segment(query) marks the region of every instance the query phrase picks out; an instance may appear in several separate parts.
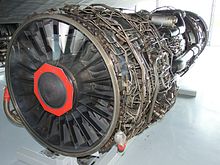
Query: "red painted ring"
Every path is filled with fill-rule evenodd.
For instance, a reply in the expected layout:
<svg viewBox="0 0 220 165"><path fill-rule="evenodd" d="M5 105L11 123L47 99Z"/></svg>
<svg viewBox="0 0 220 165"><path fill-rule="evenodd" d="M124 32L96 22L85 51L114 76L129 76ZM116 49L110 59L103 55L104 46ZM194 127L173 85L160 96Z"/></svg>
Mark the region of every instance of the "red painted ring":
<svg viewBox="0 0 220 165"><path fill-rule="evenodd" d="M72 109L73 103L74 89L73 85L64 72L61 68L45 63L34 73L34 92L38 100L44 109L44 110L53 114L57 116L60 116L64 114ZM42 74L47 73L45 72L49 72L55 74L62 82L65 88L66 92L66 100L62 107L56 108L52 107L45 103L40 94L38 84L39 78L40 78Z"/></svg>

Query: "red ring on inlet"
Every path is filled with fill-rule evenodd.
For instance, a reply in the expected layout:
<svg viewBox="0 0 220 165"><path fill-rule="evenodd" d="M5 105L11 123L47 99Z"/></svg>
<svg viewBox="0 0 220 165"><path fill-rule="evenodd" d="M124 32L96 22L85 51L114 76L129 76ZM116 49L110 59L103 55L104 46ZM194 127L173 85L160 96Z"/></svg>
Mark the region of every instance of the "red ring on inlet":
<svg viewBox="0 0 220 165"><path fill-rule="evenodd" d="M38 100L44 109L44 110L53 114L57 116L60 116L69 111L72 109L73 103L74 90L73 85L64 72L61 68L45 63L34 73L34 92ZM61 107L55 108L50 106L43 100L39 91L39 88L38 83L40 78L42 74L46 73L48 72L55 74L59 79L60 79L64 86L66 91L66 98L65 102Z"/></svg>

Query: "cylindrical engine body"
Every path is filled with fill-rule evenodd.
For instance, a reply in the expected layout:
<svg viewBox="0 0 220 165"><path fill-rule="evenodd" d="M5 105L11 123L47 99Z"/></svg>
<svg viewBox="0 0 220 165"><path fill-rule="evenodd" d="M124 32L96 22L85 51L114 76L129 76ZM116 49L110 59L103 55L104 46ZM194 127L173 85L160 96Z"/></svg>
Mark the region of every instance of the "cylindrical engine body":
<svg viewBox="0 0 220 165"><path fill-rule="evenodd" d="M55 152L71 156L84 156L98 151L105 152L114 144L114 137L117 132L123 133L123 139L129 139L140 133L152 123L163 117L170 109L175 102L177 93L176 76L184 74L204 48L207 42L207 29L202 19L193 13L176 10L169 10L157 11L153 14L145 11L141 11L136 13L126 14L119 10L105 5L95 4L81 9L78 5L68 5L58 10L50 10L45 13L34 15L21 25L15 33L9 46L6 65L6 76L8 89L14 106L25 127L39 143ZM181 60L188 52L197 47L198 51L193 53L184 64ZM175 31L179 31L176 35L172 35ZM183 26L183 31L179 29Z"/></svg>

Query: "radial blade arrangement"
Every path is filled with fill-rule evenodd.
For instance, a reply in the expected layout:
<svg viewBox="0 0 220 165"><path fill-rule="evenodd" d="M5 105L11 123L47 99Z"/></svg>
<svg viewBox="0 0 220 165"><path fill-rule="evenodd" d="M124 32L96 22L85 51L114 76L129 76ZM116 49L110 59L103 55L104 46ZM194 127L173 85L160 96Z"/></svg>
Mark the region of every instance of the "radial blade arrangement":
<svg viewBox="0 0 220 165"><path fill-rule="evenodd" d="M123 9L119 9L100 4L93 4L85 7L73 5L67 5L59 9L51 9L44 13L36 14L28 18L17 30L14 34L9 45L6 64L6 77L8 92L15 110L23 125L40 144L52 151L59 154L78 157L89 155L97 151L102 152L108 151L115 143L120 145L135 136L141 133L153 123L160 119L170 110L176 99L178 89L175 77L184 75L204 49L207 43L208 34L206 25L202 18L192 12L166 8L157 9L151 12L144 10L127 14Z"/></svg>

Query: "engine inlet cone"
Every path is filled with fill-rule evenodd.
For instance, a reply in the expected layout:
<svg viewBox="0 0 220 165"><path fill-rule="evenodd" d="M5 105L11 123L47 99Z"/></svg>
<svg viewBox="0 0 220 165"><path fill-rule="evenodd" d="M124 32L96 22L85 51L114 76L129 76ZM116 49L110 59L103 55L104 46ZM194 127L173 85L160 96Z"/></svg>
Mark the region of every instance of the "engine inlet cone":
<svg viewBox="0 0 220 165"><path fill-rule="evenodd" d="M73 98L74 90L73 85L69 80L64 72L61 68L53 66L49 64L45 63L34 73L34 92L41 105L44 109L44 110L53 114L57 116L61 116L62 115L70 110L71 110L73 103Z"/></svg>

